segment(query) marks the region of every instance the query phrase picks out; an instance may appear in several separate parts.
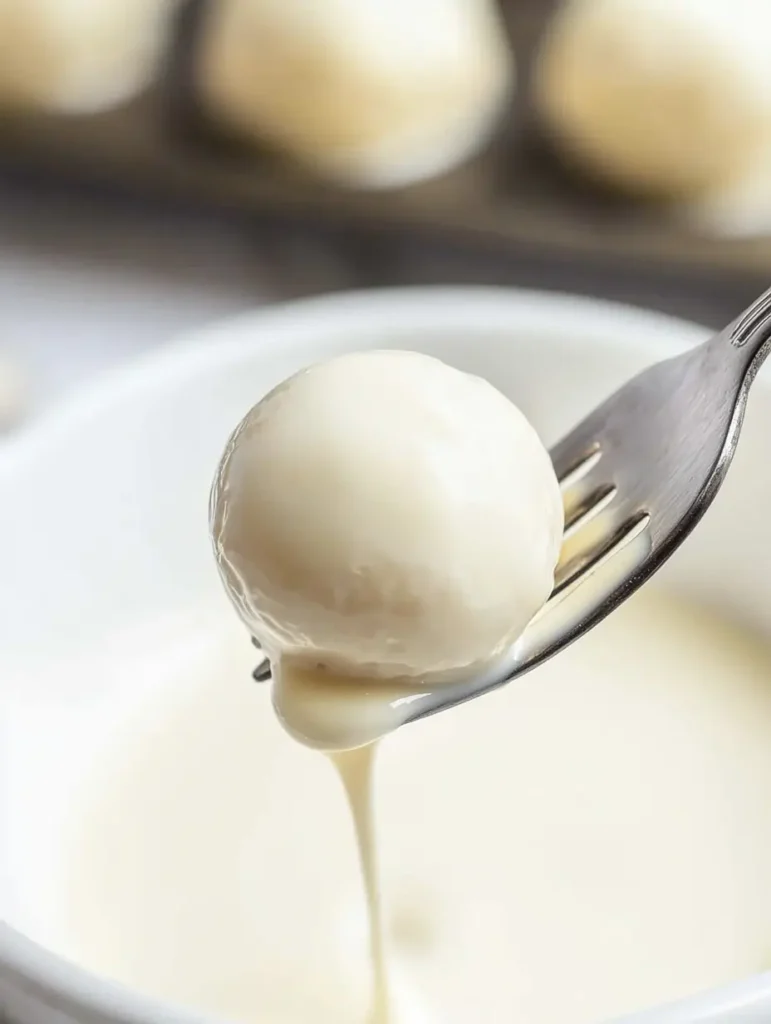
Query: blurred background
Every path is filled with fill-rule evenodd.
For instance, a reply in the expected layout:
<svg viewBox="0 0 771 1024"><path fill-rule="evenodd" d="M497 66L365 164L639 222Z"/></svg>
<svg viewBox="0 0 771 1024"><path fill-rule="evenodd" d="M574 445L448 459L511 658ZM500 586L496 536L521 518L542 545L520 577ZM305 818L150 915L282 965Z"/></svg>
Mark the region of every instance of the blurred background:
<svg viewBox="0 0 771 1024"><path fill-rule="evenodd" d="M228 313L291 297L340 289L402 284L480 283L569 291L644 305L720 327L771 282L771 5L767 0L0 0L0 427L13 430L96 373Z"/></svg>

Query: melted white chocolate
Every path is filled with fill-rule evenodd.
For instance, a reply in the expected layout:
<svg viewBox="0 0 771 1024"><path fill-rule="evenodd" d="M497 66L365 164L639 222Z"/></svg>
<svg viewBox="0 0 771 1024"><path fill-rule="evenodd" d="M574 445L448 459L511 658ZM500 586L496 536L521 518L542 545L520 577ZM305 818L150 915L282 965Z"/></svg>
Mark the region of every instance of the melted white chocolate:
<svg viewBox="0 0 771 1024"><path fill-rule="evenodd" d="M557 659L500 692L395 732L378 750L377 818L384 940L392 1024L591 1024L711 988L768 968L771 963L771 891L767 884L771 826L771 657L766 643L715 616L653 593L642 593ZM138 989L218 1017L262 1024L363 1024L373 1010L374 976L354 828L329 760L289 740L275 718L268 689L247 683L252 654L236 621L218 623L214 614L208 655L192 647L183 627L156 648L136 652L130 678L148 680L146 710L115 734L93 766L91 789L72 807L74 824L60 883L59 950L77 961ZM170 647L180 651L177 677L160 668Z"/></svg>
<svg viewBox="0 0 771 1024"><path fill-rule="evenodd" d="M344 786L354 822L368 904L369 936L373 973L373 983L372 1005L368 1019L369 1024L386 1024L390 1020L389 1009L389 990L387 975L376 850L373 798L373 773L377 744L373 743L353 750L342 751L331 756Z"/></svg>

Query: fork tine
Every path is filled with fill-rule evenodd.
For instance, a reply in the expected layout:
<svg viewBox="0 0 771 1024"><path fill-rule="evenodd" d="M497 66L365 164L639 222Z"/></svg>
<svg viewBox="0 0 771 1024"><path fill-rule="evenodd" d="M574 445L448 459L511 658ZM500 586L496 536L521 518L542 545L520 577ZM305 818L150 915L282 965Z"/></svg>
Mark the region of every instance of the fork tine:
<svg viewBox="0 0 771 1024"><path fill-rule="evenodd" d="M569 465L563 470L555 464L555 469L563 492L569 491L593 470L600 461L602 454L599 443L595 442L579 457L571 461Z"/></svg>
<svg viewBox="0 0 771 1024"><path fill-rule="evenodd" d="M586 499L576 503L566 514L566 518L563 537L563 544L577 534L584 527L609 506L617 494L617 487L612 484L603 484L591 491Z"/></svg>
<svg viewBox="0 0 771 1024"><path fill-rule="evenodd" d="M639 512L610 534L604 534L604 540L563 564L555 573L555 585L546 607L552 606L559 601L570 591L583 582L588 575L596 571L635 538L640 535L647 526L651 518L648 512Z"/></svg>
<svg viewBox="0 0 771 1024"><path fill-rule="evenodd" d="M262 683L268 681L271 677L271 667L269 659L266 656L254 670L252 673L252 677L254 681Z"/></svg>
<svg viewBox="0 0 771 1024"><path fill-rule="evenodd" d="M574 563L578 558L588 556L612 535L620 520L614 504L619 489L614 484L606 483L592 486L587 482L580 493L574 493L566 504L565 511L565 524L558 562L555 572L558 577L567 565Z"/></svg>
<svg viewBox="0 0 771 1024"><path fill-rule="evenodd" d="M593 558L558 583L548 601L533 619L518 642L520 660L531 664L537 662L552 647L555 630L573 639L594 620L604 601L613 595L627 581L632 580L650 554L650 532L647 528L650 520L648 513L641 513L629 520L600 546L595 550ZM594 575L596 583L588 583L592 598L587 602L583 586Z"/></svg>
<svg viewBox="0 0 771 1024"><path fill-rule="evenodd" d="M615 485L603 471L602 451L599 444L594 444L580 459L574 459L560 479L560 488L562 496L566 529L573 533L580 528L580 521L585 515L587 523L591 517L590 512L597 501L605 498L604 489Z"/></svg>

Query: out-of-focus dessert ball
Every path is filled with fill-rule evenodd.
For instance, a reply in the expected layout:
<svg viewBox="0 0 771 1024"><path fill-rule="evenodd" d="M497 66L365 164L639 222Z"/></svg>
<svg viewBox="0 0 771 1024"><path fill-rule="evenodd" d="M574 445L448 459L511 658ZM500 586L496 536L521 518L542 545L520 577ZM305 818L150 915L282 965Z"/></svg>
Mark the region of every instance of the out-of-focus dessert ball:
<svg viewBox="0 0 771 1024"><path fill-rule="evenodd" d="M74 114L95 112L122 102L143 89L153 77L169 41L171 22L178 0L0 0L0 107Z"/></svg>
<svg viewBox="0 0 771 1024"><path fill-rule="evenodd" d="M771 148L771 64L768 58L768 40L771 36L771 5L765 0L569 0L555 18L546 37L536 71L536 99L541 115L558 144L571 159L605 181L633 192L667 199L701 202L746 191L761 165L765 168Z"/></svg>
<svg viewBox="0 0 771 1024"><path fill-rule="evenodd" d="M276 147L322 175L351 186L384 187L401 185L439 173L468 157L487 140L513 85L513 58L493 0L313 0L223 0L211 5L202 36L198 70L199 90L209 115L243 137Z"/></svg>

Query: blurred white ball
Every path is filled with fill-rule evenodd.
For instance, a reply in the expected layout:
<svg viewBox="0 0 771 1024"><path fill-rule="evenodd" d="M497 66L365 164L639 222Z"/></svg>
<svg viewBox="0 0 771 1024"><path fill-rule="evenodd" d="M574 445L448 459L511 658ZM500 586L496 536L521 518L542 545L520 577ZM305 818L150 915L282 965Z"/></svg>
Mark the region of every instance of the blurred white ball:
<svg viewBox="0 0 771 1024"><path fill-rule="evenodd" d="M179 0L0 0L0 106L68 114L91 113L120 103L143 89L150 81L169 42L171 18Z"/></svg>
<svg viewBox="0 0 771 1024"><path fill-rule="evenodd" d="M629 191L674 200L698 201L740 190L766 161L771 142L771 64L768 44L771 37L771 4L766 0L569 0L549 28L535 73L536 102L546 124L567 155L600 178Z"/></svg>
<svg viewBox="0 0 771 1024"><path fill-rule="evenodd" d="M274 146L323 175L349 186L395 187L439 173L469 156L487 140L513 85L513 59L493 0L314 0L313 4L294 0L222 0L211 6L203 34L198 70L200 94L212 116L245 137Z"/></svg>

